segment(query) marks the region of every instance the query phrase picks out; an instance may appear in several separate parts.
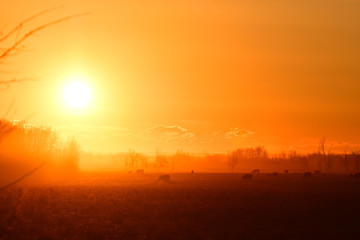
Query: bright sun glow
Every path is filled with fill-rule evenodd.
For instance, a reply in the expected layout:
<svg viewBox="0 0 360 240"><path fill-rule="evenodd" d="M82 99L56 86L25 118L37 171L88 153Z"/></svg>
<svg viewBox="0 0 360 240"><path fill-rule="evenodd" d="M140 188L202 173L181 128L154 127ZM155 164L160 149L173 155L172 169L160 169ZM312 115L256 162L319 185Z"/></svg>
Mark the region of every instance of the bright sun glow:
<svg viewBox="0 0 360 240"><path fill-rule="evenodd" d="M66 85L64 92L64 99L65 101L70 107L75 108L79 108L83 107L87 105L90 99L90 90L88 86L84 82L78 81L74 81Z"/></svg>

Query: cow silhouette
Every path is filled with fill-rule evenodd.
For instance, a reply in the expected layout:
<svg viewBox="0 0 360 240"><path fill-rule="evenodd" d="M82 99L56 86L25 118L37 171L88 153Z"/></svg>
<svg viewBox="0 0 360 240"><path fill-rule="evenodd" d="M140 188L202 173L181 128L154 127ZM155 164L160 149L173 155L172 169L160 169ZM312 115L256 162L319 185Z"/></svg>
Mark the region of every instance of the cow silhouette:
<svg viewBox="0 0 360 240"><path fill-rule="evenodd" d="M260 170L258 169L254 169L252 172L252 174L256 173L260 173Z"/></svg>
<svg viewBox="0 0 360 240"><path fill-rule="evenodd" d="M156 180L158 181L169 182L170 180L170 175L163 175L159 176L160 177Z"/></svg>
<svg viewBox="0 0 360 240"><path fill-rule="evenodd" d="M252 179L253 175L252 177L252 174L246 174L242 176L242 180L248 180Z"/></svg>

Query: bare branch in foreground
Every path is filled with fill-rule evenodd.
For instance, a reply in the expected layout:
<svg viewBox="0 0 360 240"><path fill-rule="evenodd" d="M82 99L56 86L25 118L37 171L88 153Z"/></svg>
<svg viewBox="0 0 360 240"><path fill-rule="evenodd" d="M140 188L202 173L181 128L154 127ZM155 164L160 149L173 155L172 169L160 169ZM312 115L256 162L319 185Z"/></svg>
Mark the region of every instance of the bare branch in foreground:
<svg viewBox="0 0 360 240"><path fill-rule="evenodd" d="M0 191L2 191L20 182L26 178L27 177L31 175L46 165L49 162L44 162L42 163L36 167L34 168L33 169L22 176L14 181L4 186L0 187Z"/></svg>
<svg viewBox="0 0 360 240"><path fill-rule="evenodd" d="M36 18L50 12L60 8L64 7L64 5L60 5L52 8L46 9L33 15L21 22L15 27L6 34L1 38L0 37L0 42L4 41L5 40L18 31L27 23Z"/></svg>
<svg viewBox="0 0 360 240"><path fill-rule="evenodd" d="M11 102L11 103L5 113L3 114L2 119L4 119L8 116L10 112L13 108L15 101L15 100L14 98Z"/></svg>
<svg viewBox="0 0 360 240"><path fill-rule="evenodd" d="M31 81L36 81L36 80L32 78L33 79L19 79L13 78L15 79L5 80L0 80L0 85L7 85L15 83L21 83Z"/></svg>
<svg viewBox="0 0 360 240"><path fill-rule="evenodd" d="M28 38L37 32L38 32L53 25L55 25L62 22L78 17L87 15L91 13L92 12L86 12L82 13L71 15L61 18L35 28L31 30L25 34L10 47L5 50L0 56L0 60L5 58L11 53L17 49L19 45L25 41Z"/></svg>

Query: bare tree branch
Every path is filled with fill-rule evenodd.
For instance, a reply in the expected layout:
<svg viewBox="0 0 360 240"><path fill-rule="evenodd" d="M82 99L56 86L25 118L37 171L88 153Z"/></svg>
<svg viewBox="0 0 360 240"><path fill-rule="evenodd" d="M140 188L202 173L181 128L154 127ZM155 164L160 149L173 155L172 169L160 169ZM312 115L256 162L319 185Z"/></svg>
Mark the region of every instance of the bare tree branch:
<svg viewBox="0 0 360 240"><path fill-rule="evenodd" d="M53 25L55 25L57 24L71 19L74 18L87 15L91 13L92 12L86 12L82 13L71 15L61 18L35 28L31 30L25 34L10 47L5 50L0 56L0 59L4 59L5 58L11 53L18 48L18 46L22 43L28 38L37 32L38 32Z"/></svg>
<svg viewBox="0 0 360 240"><path fill-rule="evenodd" d="M19 178L4 186L0 187L0 191L2 191L14 185L23 180L27 177L31 175L46 165L49 162L44 162L42 163L35 168L25 174Z"/></svg>
<svg viewBox="0 0 360 240"><path fill-rule="evenodd" d="M325 156L325 147L326 137L322 137L319 141L319 151L323 154L321 155Z"/></svg>
<svg viewBox="0 0 360 240"><path fill-rule="evenodd" d="M14 105L15 101L15 99L13 99L11 103L5 113L3 114L2 119L4 119L8 116Z"/></svg>
<svg viewBox="0 0 360 240"><path fill-rule="evenodd" d="M5 40L18 31L27 23L36 18L47 13L63 7L64 7L64 5L60 5L52 8L46 9L36 14L35 14L21 22L20 23L1 38L0 37L0 42L4 41Z"/></svg>
<svg viewBox="0 0 360 240"><path fill-rule="evenodd" d="M19 79L13 78L15 79L5 80L0 80L0 85L7 85L15 83L20 83L30 81L35 81L35 79L31 78L33 79L28 78L30 79Z"/></svg>

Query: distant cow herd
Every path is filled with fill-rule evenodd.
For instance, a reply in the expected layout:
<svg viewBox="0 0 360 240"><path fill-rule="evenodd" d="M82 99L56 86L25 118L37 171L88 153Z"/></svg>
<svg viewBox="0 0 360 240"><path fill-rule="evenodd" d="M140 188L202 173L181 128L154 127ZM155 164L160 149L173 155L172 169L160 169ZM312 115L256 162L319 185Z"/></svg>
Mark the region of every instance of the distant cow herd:
<svg viewBox="0 0 360 240"><path fill-rule="evenodd" d="M245 174L240 178L243 180L248 180L253 179L253 175L256 174L260 173L260 170L258 169L254 169L251 174ZM314 173L307 171L309 172L305 172L302 174L304 178L308 178L313 176L314 175L323 175L323 173L319 170L315 170ZM277 172L272 172L270 173L266 173L266 176L271 177L276 177L280 174ZM349 174L349 177L358 178L360 179L360 173L357 173L353 174ZM289 170L284 170L284 174L288 174L289 172ZM294 174L300 174L295 172Z"/></svg>
<svg viewBox="0 0 360 240"><path fill-rule="evenodd" d="M257 174L260 174L260 169L252 169L254 170L250 173L242 175L241 178L243 180L249 180L253 179L253 176ZM315 170L313 173L309 171L307 172L302 173L303 177L306 178L312 177L314 175L322 175L323 173L319 170ZM161 175L157 178L156 182L170 182L170 175L168 174L164 174L166 175ZM266 176L269 177L276 177L280 174L277 172L272 172L270 173L266 173ZM143 175L144 173L144 169L137 169L137 170L133 172L138 175ZM352 174L349 174L349 177L358 178L360 178L360 173L356 173ZM284 174L289 174L289 170L284 170ZM194 174L194 170L191 170L190 173L193 174ZM129 171L129 173L134 173L131 171ZM294 172L294 174L300 174L295 172Z"/></svg>

